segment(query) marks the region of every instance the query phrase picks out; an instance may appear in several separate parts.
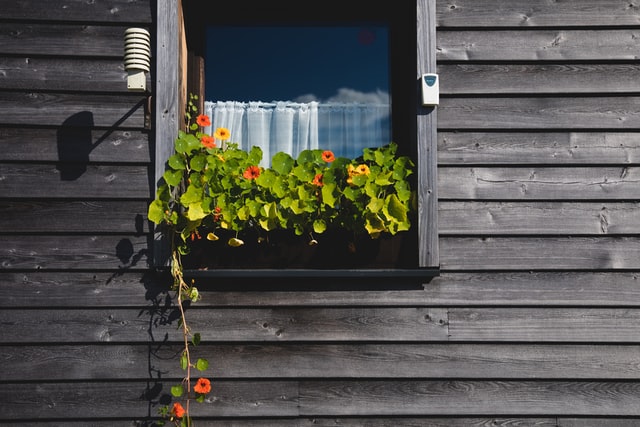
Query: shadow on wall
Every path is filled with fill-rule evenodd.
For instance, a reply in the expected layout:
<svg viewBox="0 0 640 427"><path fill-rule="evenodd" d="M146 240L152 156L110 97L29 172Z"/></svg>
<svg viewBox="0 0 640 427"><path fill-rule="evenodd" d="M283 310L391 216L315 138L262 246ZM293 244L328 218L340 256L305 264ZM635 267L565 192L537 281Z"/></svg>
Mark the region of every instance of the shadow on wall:
<svg viewBox="0 0 640 427"><path fill-rule="evenodd" d="M77 179L86 172L90 153L94 147L92 140L92 129L94 125L93 113L86 111L82 111L71 116L65 120L57 133L57 140L58 160L57 169L60 173L60 177L62 181L72 181Z"/></svg>

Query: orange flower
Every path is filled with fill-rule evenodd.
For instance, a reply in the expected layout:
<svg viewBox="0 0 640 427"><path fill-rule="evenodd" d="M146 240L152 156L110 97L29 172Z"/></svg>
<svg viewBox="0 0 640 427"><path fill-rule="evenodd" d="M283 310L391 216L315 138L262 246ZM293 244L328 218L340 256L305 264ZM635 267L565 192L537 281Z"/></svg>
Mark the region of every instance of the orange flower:
<svg viewBox="0 0 640 427"><path fill-rule="evenodd" d="M185 414L186 411L180 403L176 402L174 404L171 412L178 418L182 418Z"/></svg>
<svg viewBox="0 0 640 427"><path fill-rule="evenodd" d="M247 167L243 174L243 177L247 179L255 179L259 177L261 172L259 167L257 166L251 166Z"/></svg>
<svg viewBox="0 0 640 427"><path fill-rule="evenodd" d="M334 153L333 152L329 150L325 150L322 154L322 159L326 162L333 162L335 159Z"/></svg>
<svg viewBox="0 0 640 427"><path fill-rule="evenodd" d="M204 127L209 126L211 126L211 122L209 117L207 115L201 114L199 115L198 115L196 119L196 123L200 126Z"/></svg>
<svg viewBox="0 0 640 427"><path fill-rule="evenodd" d="M224 141L230 138L230 131L226 128L225 128L219 127L221 128L217 128L214 134L214 137L219 140Z"/></svg>
<svg viewBox="0 0 640 427"><path fill-rule="evenodd" d="M319 186L323 186L323 182L322 181L323 175L321 174L316 174L312 182L313 185Z"/></svg>
<svg viewBox="0 0 640 427"><path fill-rule="evenodd" d="M199 378L196 383L194 387L194 391L201 394L205 394L210 392L211 391L211 387L210 380L209 380L205 378Z"/></svg>
<svg viewBox="0 0 640 427"><path fill-rule="evenodd" d="M208 135L203 135L201 139L201 142L203 146L209 149L215 148L216 146L214 138Z"/></svg>

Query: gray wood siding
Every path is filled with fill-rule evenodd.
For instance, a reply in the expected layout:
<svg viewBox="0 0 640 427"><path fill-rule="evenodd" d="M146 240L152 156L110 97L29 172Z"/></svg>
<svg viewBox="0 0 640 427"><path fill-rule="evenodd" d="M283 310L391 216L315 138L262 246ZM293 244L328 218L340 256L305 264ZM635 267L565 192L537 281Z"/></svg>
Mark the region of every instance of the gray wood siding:
<svg viewBox="0 0 640 427"><path fill-rule="evenodd" d="M315 426L422 427L634 427L640 424L640 189L640 83L637 53L640 47L640 10L632 1L604 0L534 1L436 0L436 64L442 93L438 113L438 203L440 275L417 289L397 289L401 279L388 278L386 290L346 290L350 281L332 278L332 290L227 291L202 288L204 299L188 310L193 326L204 340L195 353L210 360L213 391L206 403L192 407L198 426L307 427ZM24 427L114 427L152 426L158 407L181 376L177 358L180 337L164 278L149 270L147 260L154 241L145 217L156 179L155 137L145 126L146 96L127 92L122 56L124 28L144 26L165 43L155 31L155 1L0 0L0 325L0 425ZM165 120L165 139L177 117L162 115L176 101L171 92L152 107L156 120ZM261 279L276 289L278 279Z"/></svg>

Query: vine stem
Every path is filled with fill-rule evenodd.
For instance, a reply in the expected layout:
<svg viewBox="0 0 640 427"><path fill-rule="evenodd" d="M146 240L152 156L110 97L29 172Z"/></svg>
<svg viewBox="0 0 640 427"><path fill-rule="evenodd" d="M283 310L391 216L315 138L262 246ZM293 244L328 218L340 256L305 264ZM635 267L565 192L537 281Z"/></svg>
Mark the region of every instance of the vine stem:
<svg viewBox="0 0 640 427"><path fill-rule="evenodd" d="M183 292L188 291L188 286L184 280L180 256L177 250L172 250L172 273L174 280L174 285L177 289L177 304L179 308L181 316L181 322L184 348L183 355L186 359L186 375L183 379L183 382L186 386L186 397L185 418L187 421L187 427L192 426L190 415L191 378L191 363L188 338L189 340L190 331L186 320L186 316L183 304Z"/></svg>

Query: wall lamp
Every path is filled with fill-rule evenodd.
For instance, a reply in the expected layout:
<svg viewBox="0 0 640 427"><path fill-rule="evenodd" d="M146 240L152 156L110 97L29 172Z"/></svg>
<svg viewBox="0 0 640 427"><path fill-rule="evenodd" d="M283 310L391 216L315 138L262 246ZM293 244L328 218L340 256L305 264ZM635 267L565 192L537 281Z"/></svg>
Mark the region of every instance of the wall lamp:
<svg viewBox="0 0 640 427"><path fill-rule="evenodd" d="M146 73L150 71L151 59L151 51L150 34L148 30L141 28L129 28L125 30L124 43L124 50L125 48L124 61L125 69L128 73L127 82L127 88L131 91L146 91Z"/></svg>

